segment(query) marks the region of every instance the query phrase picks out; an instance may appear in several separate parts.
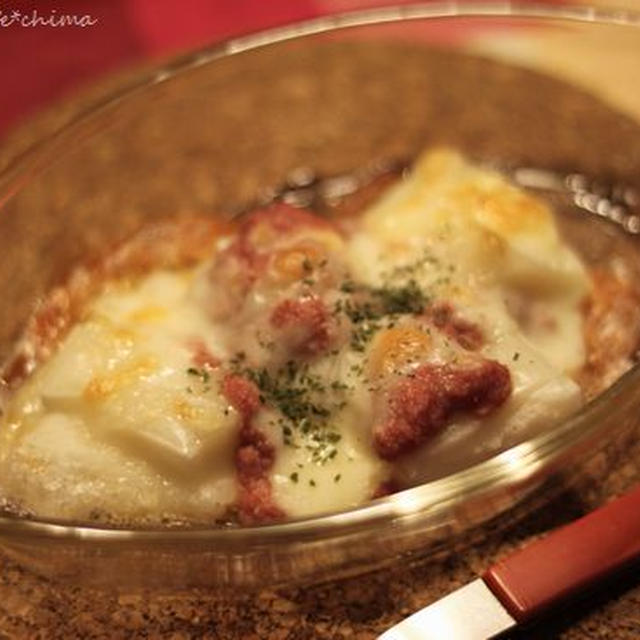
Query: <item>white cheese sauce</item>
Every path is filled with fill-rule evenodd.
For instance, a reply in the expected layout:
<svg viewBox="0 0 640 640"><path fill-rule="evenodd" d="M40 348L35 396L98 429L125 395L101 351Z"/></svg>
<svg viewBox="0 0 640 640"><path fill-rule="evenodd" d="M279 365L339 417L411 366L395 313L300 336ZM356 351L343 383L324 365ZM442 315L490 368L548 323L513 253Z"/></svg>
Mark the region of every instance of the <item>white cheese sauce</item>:
<svg viewBox="0 0 640 640"><path fill-rule="evenodd" d="M583 265L558 235L551 212L539 201L515 188L498 174L472 166L455 153L446 150L427 153L418 162L411 175L390 188L380 201L363 213L357 230L347 238L341 255L353 281L372 287L412 279L430 299L450 302L465 320L477 326L485 338L477 353L508 367L513 391L503 405L485 417L454 415L445 428L414 450L390 462L377 455L370 432L377 406L371 366L395 355L379 354L383 340L372 339L359 351L346 344L310 362L309 372L329 385L341 382L329 427L340 436L318 447L317 432L298 430L288 436L275 408L264 409L255 420L275 449L274 461L268 472L273 500L290 518L351 508L371 499L382 484L391 478L403 486L418 484L468 466L552 426L582 405L582 393L571 377L585 362L581 305L590 288ZM156 521L166 518L207 522L224 517L237 498L238 482L234 460L242 418L220 392L226 365L254 329L211 318L206 302L211 287L205 266L191 271L156 271L132 283L112 283L88 305L86 312L48 361L41 365L8 402L0 435L0 485L4 495L42 516L81 519L105 516L124 521ZM465 349L441 330L408 316L396 321L425 335L421 362L446 363L465 356ZM219 367L194 367L194 344L224 364ZM256 309L267 303L257 297L252 303Z"/></svg>

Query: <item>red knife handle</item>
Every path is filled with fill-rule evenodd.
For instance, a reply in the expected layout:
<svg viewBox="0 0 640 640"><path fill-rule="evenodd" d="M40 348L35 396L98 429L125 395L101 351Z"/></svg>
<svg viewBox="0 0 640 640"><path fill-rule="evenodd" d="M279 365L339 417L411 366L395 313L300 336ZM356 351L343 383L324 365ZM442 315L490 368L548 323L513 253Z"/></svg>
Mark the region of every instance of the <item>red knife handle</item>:
<svg viewBox="0 0 640 640"><path fill-rule="evenodd" d="M482 577L487 585L517 622L526 622L561 600L568 598L640 556L640 486L633 491L595 511L515 553L491 567Z"/></svg>

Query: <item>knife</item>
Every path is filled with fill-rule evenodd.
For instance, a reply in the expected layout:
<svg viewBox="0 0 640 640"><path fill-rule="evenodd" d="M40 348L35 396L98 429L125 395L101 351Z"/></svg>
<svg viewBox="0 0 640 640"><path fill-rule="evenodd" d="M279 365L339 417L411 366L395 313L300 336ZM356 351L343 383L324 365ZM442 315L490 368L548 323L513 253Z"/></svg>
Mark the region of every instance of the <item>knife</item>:
<svg viewBox="0 0 640 640"><path fill-rule="evenodd" d="M640 486L574 522L551 533L544 538L527 546L495 564L480 577L407 618L381 635L377 640L484 640L496 637L522 624L528 623L564 600L572 598L640 557Z"/></svg>

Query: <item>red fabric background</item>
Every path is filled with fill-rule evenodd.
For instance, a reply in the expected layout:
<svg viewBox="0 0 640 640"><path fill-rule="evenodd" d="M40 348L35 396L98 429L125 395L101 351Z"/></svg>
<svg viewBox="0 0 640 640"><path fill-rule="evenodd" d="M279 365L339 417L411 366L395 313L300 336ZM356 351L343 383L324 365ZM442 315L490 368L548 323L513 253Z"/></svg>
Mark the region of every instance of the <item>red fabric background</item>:
<svg viewBox="0 0 640 640"><path fill-rule="evenodd" d="M35 9L42 18L90 14L98 23L85 28L71 26L59 27L42 26L26 27L15 24L0 28L0 140L7 131L40 107L71 92L75 88L117 68L215 42L223 38L318 15L395 3L391 0L27 0L0 0L0 20L16 11L30 17ZM441 33L441 37L452 37L452 33Z"/></svg>
<svg viewBox="0 0 640 640"><path fill-rule="evenodd" d="M0 3L0 16L10 16L15 9L30 17L34 9L40 17L89 14L99 22L86 28L68 26L55 28L46 26L24 27L17 24L0 28L0 138L10 128L31 114L39 107L69 93L76 87L112 70L146 59L164 56L234 35L319 14L323 10L312 0L75 0L40 1L10 0Z"/></svg>

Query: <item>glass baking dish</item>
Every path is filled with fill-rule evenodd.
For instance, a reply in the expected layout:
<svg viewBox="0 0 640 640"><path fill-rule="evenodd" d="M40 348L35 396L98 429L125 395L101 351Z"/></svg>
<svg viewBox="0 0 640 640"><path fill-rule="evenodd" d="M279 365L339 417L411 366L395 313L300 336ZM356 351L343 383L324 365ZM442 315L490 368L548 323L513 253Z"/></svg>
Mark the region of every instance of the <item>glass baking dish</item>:
<svg viewBox="0 0 640 640"><path fill-rule="evenodd" d="M559 190L539 185L557 208L568 239L592 262L623 259L639 270L636 215L616 209L598 217L598 206L569 187L597 179L640 187L640 97L629 89L640 84L640 16L631 12L552 4L450 2L400 6L332 16L230 40L114 83L107 96L83 100L70 121L15 159L0 177L0 287L4 310L0 318L0 359L4 359L34 303L78 261L126 237L144 222L197 214L220 215L247 207L299 166L311 167L320 176L340 175L390 159L410 159L428 145L445 143L512 174L532 167L568 179ZM606 473L636 433L640 412L640 369L636 366L577 414L551 430L465 470L348 511L260 527L165 530L104 528L88 523L0 517L0 543L5 553L36 572L76 583L129 590L144 587L171 591L208 586L231 592L256 587L326 580L453 548L458 535L521 504L538 505L563 488L592 473ZM584 62L590 52L597 52L592 67Z"/></svg>

